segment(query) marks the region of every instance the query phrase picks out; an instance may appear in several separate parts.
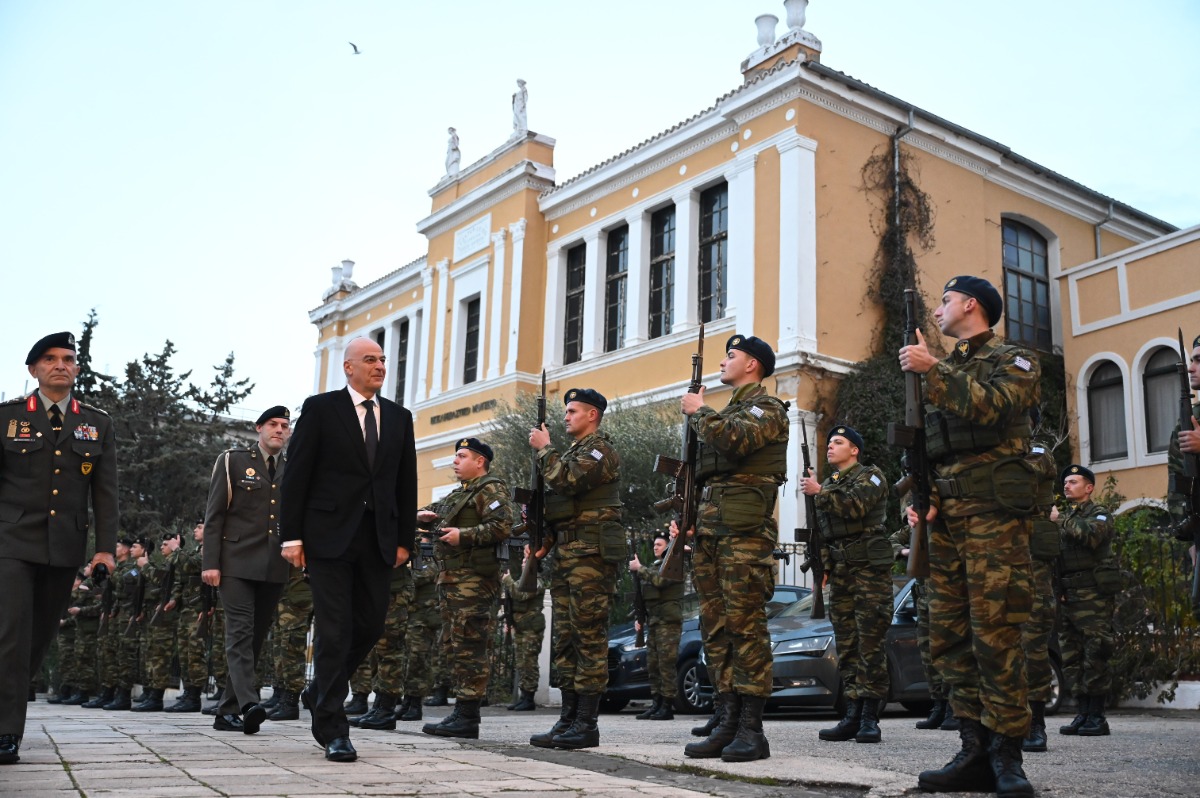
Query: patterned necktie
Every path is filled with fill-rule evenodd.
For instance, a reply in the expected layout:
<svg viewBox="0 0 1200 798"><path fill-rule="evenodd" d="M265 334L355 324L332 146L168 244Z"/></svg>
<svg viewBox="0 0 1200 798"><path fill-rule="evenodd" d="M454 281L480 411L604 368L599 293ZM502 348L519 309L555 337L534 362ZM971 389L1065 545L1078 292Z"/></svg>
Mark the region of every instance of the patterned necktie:
<svg viewBox="0 0 1200 798"><path fill-rule="evenodd" d="M268 457L268 471L269 477L272 483L276 482L275 481L276 475L276 469L275 456L273 455Z"/></svg>
<svg viewBox="0 0 1200 798"><path fill-rule="evenodd" d="M59 405L55 404L50 407L49 416L52 429L55 433L61 432L63 425L63 418Z"/></svg>
<svg viewBox="0 0 1200 798"><path fill-rule="evenodd" d="M369 467L373 468L378 442L378 434L377 423L374 412L374 402L370 399L362 401L362 405L365 409L364 425L365 441Z"/></svg>

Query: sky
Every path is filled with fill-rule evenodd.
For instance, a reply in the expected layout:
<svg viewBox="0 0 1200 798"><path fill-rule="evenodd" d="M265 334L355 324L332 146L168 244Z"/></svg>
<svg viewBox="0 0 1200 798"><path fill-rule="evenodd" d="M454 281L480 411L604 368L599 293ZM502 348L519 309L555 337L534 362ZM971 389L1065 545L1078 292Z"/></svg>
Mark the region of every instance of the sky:
<svg viewBox="0 0 1200 798"><path fill-rule="evenodd" d="M276 404L298 406L313 388L316 329L308 321L340 260L355 260L354 281L363 286L426 253L415 224L430 212L429 190L443 176L447 126L458 128L464 168L502 143L511 132L511 97L517 77L528 81L530 129L556 139L557 178L561 182L697 113L742 82L738 65L756 48L756 15L786 16L779 0L578 3L559 0L424 2L213 0L204 3L118 0L0 0L0 278L4 308L0 352L0 393L10 398L33 387L23 363L31 343L50 332L79 329L93 307L99 319L93 353L96 367L112 374L171 339L178 351L173 363L202 385L231 351L239 374L257 385L240 412L247 419ZM1010 0L1002 4L939 0L812 0L805 28L823 42L822 63L1003 144L1042 165L1181 228L1200 224L1200 111L1195 88L1200 82L1200 4L1185 0L1121 3L1108 0Z"/></svg>

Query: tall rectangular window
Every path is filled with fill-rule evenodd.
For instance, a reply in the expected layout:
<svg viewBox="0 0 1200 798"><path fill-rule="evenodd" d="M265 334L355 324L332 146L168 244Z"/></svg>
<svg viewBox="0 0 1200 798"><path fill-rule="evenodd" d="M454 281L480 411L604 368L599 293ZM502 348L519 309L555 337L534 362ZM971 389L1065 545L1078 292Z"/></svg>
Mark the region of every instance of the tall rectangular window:
<svg viewBox="0 0 1200 798"><path fill-rule="evenodd" d="M479 352L480 324L480 298L477 297L466 302L466 318L463 365L463 385L477 381Z"/></svg>
<svg viewBox="0 0 1200 798"><path fill-rule="evenodd" d="M406 393L406 383L408 359L407 354L409 339L409 319L403 319L397 329L398 347L393 368L395 376L395 400L399 405L404 406Z"/></svg>
<svg viewBox="0 0 1200 798"><path fill-rule="evenodd" d="M726 285L727 281L728 227L729 216L728 199L728 184L722 183L700 193L699 251L698 256L700 321L709 322L724 317L727 298Z"/></svg>
<svg viewBox="0 0 1200 798"><path fill-rule="evenodd" d="M1041 351L1050 351L1052 347L1047 251L1047 240L1027 225L1007 219L1002 221L1002 257L1005 280L1005 302L1006 336L1009 340L1021 343Z"/></svg>
<svg viewBox="0 0 1200 798"><path fill-rule="evenodd" d="M563 364L569 364L581 360L582 349L586 248L583 243L567 250L566 281L566 295L564 317Z"/></svg>
<svg viewBox="0 0 1200 798"><path fill-rule="evenodd" d="M652 339L669 334L672 328L674 283L676 210L673 205L653 213L651 217L651 230L649 284L649 314L648 337Z"/></svg>
<svg viewBox="0 0 1200 798"><path fill-rule="evenodd" d="M1170 437L1178 421L1178 411L1179 383L1177 374L1178 354L1169 347L1161 347L1147 360L1143 376L1143 394L1145 406L1145 424L1148 453L1168 452Z"/></svg>
<svg viewBox="0 0 1200 798"><path fill-rule="evenodd" d="M629 230L628 226L623 226L610 232L607 237L605 303L605 351L614 351L623 347L625 341Z"/></svg>

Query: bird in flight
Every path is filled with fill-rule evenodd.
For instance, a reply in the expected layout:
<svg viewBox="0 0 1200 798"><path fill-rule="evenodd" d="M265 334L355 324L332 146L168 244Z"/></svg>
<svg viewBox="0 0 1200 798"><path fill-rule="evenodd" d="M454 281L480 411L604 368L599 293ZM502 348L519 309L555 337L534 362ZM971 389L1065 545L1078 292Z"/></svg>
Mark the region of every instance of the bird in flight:
<svg viewBox="0 0 1200 798"><path fill-rule="evenodd" d="M353 42L349 42L350 45L353 49L353 54L357 55L361 54L359 49Z"/></svg>

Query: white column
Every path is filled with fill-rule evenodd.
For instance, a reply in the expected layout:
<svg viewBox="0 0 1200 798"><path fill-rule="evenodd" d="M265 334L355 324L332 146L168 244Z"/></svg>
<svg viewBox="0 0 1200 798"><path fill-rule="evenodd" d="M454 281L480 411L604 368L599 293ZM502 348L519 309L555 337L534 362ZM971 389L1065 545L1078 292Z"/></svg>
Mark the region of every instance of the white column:
<svg viewBox="0 0 1200 798"><path fill-rule="evenodd" d="M565 295L564 262L564 253L562 249L557 248L547 250L546 296L546 308L543 344L543 353L542 362L543 368L552 368L562 364L562 343Z"/></svg>
<svg viewBox="0 0 1200 798"><path fill-rule="evenodd" d="M799 351L816 352L818 344L816 332L817 314L815 178L815 157L816 141L797 134L776 146L780 154L780 175L779 314L780 324L778 355Z"/></svg>
<svg viewBox="0 0 1200 798"><path fill-rule="evenodd" d="M435 396L443 392L443 366L445 359L444 355L446 351L446 320L445 307L447 298L450 294L450 287L448 279L448 259L442 259L436 263L437 275L437 295L429 320L432 329L435 333L435 346L432 354L433 360L432 384L429 391L429 396Z"/></svg>
<svg viewBox="0 0 1200 798"><path fill-rule="evenodd" d="M585 360L603 352L604 322L604 309L605 265L600 245L600 231L594 231L585 235L585 275L583 337L581 359Z"/></svg>
<svg viewBox="0 0 1200 798"><path fill-rule="evenodd" d="M550 687L549 681L551 660L550 631L552 627L552 597L548 589L544 594L543 614L545 618L545 625L546 633L542 635L542 642L538 657L539 673L539 682L535 695L535 702L542 705L561 706L561 689Z"/></svg>
<svg viewBox="0 0 1200 798"><path fill-rule="evenodd" d="M491 235L494 251L493 276L487 323L481 326L481 330L487 330L488 352L488 360L485 378L489 380L498 378L500 374L500 348L503 306L503 286L504 280L507 230L502 228Z"/></svg>
<svg viewBox="0 0 1200 798"><path fill-rule="evenodd" d="M321 361L323 353L329 351L329 347L325 346L314 351L314 357L315 361L314 368L314 380L311 392L313 394L322 392L321 387L322 370Z"/></svg>
<svg viewBox="0 0 1200 798"><path fill-rule="evenodd" d="M523 249L526 225L526 221L522 219L508 226L512 236L513 249L512 256L511 291L509 299L509 316L508 349L503 374L515 373L517 366L517 357L520 338L519 334L520 314L522 301L523 259Z"/></svg>
<svg viewBox="0 0 1200 798"><path fill-rule="evenodd" d="M628 230L628 271L626 279L627 289L627 317L625 346L633 346L648 340L648 311L650 242L647 214L643 212L638 212L627 218Z"/></svg>
<svg viewBox="0 0 1200 798"><path fill-rule="evenodd" d="M676 209L676 220L673 313L672 331L676 332L693 327L698 323L698 256L699 204L697 194L690 189L673 197Z"/></svg>
<svg viewBox="0 0 1200 798"><path fill-rule="evenodd" d="M408 317L409 323L409 332L406 352L407 356L407 364L406 385L404 403L406 407L412 406L413 398L422 395L414 392L418 374L423 374L422 364L420 356L421 349L419 343L421 339L423 318L422 311L418 312Z"/></svg>
<svg viewBox="0 0 1200 798"><path fill-rule="evenodd" d="M726 268L726 302L725 317L737 316L737 330L746 335L754 335L756 274L754 255L755 212L754 201L756 152L736 157L732 168L724 174L728 183L729 216L727 246L728 262Z"/></svg>

